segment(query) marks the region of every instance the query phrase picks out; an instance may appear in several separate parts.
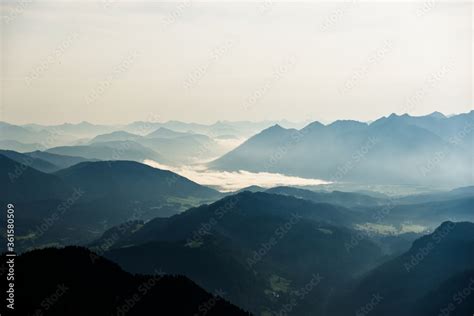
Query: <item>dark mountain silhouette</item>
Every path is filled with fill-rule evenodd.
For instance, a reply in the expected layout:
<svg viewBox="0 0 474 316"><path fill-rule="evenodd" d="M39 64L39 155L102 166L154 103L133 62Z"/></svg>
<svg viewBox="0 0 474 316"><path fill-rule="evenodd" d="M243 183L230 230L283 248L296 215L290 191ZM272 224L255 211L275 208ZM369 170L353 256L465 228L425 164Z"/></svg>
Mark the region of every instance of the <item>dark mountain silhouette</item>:
<svg viewBox="0 0 474 316"><path fill-rule="evenodd" d="M204 205L168 218L157 218L147 223L133 233L108 239L112 244L104 255L117 262L128 271L145 273L160 265L171 271L188 276L206 289L225 286L229 293L229 300L256 313L280 310L281 306L296 298L294 291L303 286L317 273L324 275L325 280L300 307L298 314L307 315L322 311L328 297L330 288L339 286L345 281L375 265L381 257L380 249L364 237L360 242L358 250L360 255L355 258L345 247L354 234L350 229L329 224L337 222L351 224L351 210L327 204L317 204L293 197L263 193L244 192L220 200L210 205ZM279 289L280 283L286 284L288 279L292 285ZM102 243L108 245L104 237Z"/></svg>
<svg viewBox="0 0 474 316"><path fill-rule="evenodd" d="M266 188L255 185L251 185L251 186L246 187L239 190L235 192L232 194L239 193L246 191L253 192L253 193L258 192L262 192L267 190Z"/></svg>
<svg viewBox="0 0 474 316"><path fill-rule="evenodd" d="M127 239L144 225L144 221L140 220L130 220L125 222L111 228L107 230L97 239L91 242L86 246L93 251L98 251L100 254L110 249L119 240Z"/></svg>
<svg viewBox="0 0 474 316"><path fill-rule="evenodd" d="M441 295L445 299L451 295L443 290L452 290L452 282L458 282L460 274L472 269L474 260L474 224L467 222L445 222L432 233L416 240L409 251L375 269L362 278L346 296L334 300L334 314L345 314L356 313L362 307L373 299L374 295L381 297L374 306L373 313L380 315L419 315L420 310L428 311L439 306L440 301L427 300L426 297L435 297L432 295ZM474 297L470 296L468 305L472 305ZM344 304L337 303L343 299Z"/></svg>
<svg viewBox="0 0 474 316"><path fill-rule="evenodd" d="M16 268L18 272L15 282L15 306L17 315L95 315L174 315L249 315L220 297L212 295L203 290L190 280L182 276L162 275L164 271L156 270L154 275L132 275L123 271L115 264L83 248L73 247L69 247L61 249L52 248L32 251L16 258ZM2 289L6 291L6 278L2 278ZM2 313L7 313L5 303L1 305Z"/></svg>
<svg viewBox="0 0 474 316"><path fill-rule="evenodd" d="M474 298L472 297L474 290L474 269L471 269L464 272L459 273L451 277L445 281L437 288L431 291L422 299L417 303L415 308L417 315L423 316L438 315L443 312L445 315L456 316L471 315L474 308Z"/></svg>
<svg viewBox="0 0 474 316"><path fill-rule="evenodd" d="M33 168L40 171L47 173L56 171L61 168L50 162L37 157L33 157L26 154L19 153L14 151L6 150L0 150L0 154L9 158L19 163Z"/></svg>
<svg viewBox="0 0 474 316"><path fill-rule="evenodd" d="M86 162L75 165L69 168L58 171L55 175L74 186L83 188L87 193L89 199L94 198L107 196L119 199L123 197L129 200L158 200L172 196L176 197L189 198L211 199L220 196L218 192L210 188L202 186L170 171L153 168L146 165L131 161L99 161L95 162Z"/></svg>
<svg viewBox="0 0 474 316"><path fill-rule="evenodd" d="M147 220L157 217L169 216L201 203L217 199L221 194L209 188L202 186L171 172L157 169L138 163L130 161L100 161L81 163L59 171L53 175L70 187L81 193L79 197L68 202L74 195L70 194L62 200L21 205L24 217L40 221L33 228L44 222L44 218L48 219L54 216L58 218L37 243L42 244L54 241L65 245L89 242L96 238L108 228L130 220ZM58 209L63 203L67 206ZM38 230L32 229L33 233Z"/></svg>
<svg viewBox="0 0 474 316"><path fill-rule="evenodd" d="M40 171L47 173L51 173L71 166L81 162L92 161L81 157L68 156L53 154L47 152L37 151L22 153L17 152L9 150L0 150L0 154L1 154L19 163L33 168Z"/></svg>
<svg viewBox="0 0 474 316"><path fill-rule="evenodd" d="M17 242L18 251L24 251L32 247L46 245L52 243L56 245L84 244L98 238L106 229L130 220L147 220L157 217L170 216L193 206L218 199L222 195L215 190L202 186L172 172L156 169L139 163L128 161L110 161L84 162L51 174L44 173L0 155L0 166L2 173L1 187L4 194L1 200L5 203L13 203L22 211L15 215L18 221Z"/></svg>
<svg viewBox="0 0 474 316"><path fill-rule="evenodd" d="M66 197L73 189L59 178L53 175L44 173L33 168L25 164L15 161L0 154L0 170L1 178L0 180L2 193L2 199L10 199L10 203L39 200L58 199Z"/></svg>
<svg viewBox="0 0 474 316"><path fill-rule="evenodd" d="M127 125L97 125L86 122L51 126L32 124L21 126L0 122L0 148L21 148L24 153L0 149L1 204L15 204L15 245L18 253L16 271L17 314L22 315L120 315L128 309L126 315L242 315L242 310L209 293L221 294L231 303L262 316L277 315L391 315L423 316L471 315L474 307L474 193L472 173L474 111L449 117L437 112L421 117L393 114L370 123L342 119L326 125L317 122L285 128L274 122L219 122L209 125L171 121L165 123L137 122ZM239 139L254 135L240 146L208 165L215 169L229 171L243 170L272 172L334 181L328 187L357 192L316 191L284 186L269 189L251 186L233 193L220 193L169 171L153 168L141 163L148 158L167 165L199 162L222 154L227 139ZM393 186L397 192L430 192L407 196L381 189ZM0 227L0 235L6 235L5 216ZM79 247L53 248L68 245L87 246L91 251ZM142 295L145 284L156 283ZM449 192L434 188L450 188L464 185ZM367 190L383 190L387 195ZM159 271L167 272L166 276L156 275ZM0 275L6 270L0 263ZM4 274L1 284L6 287Z"/></svg>
<svg viewBox="0 0 474 316"><path fill-rule="evenodd" d="M104 256L119 264L127 271L134 273L148 273L152 271L162 269L172 274L185 275L207 290L224 289L228 295L227 299L241 307L254 309L258 306L262 306L269 302L263 294L264 290L269 288L268 280L270 276L267 272L256 275L248 269L244 259L250 254L237 247L233 247L231 242L222 236L205 236L199 244L188 243L184 240L176 241L156 241L118 249L112 249L105 252ZM101 250L105 248L101 245L96 249Z"/></svg>
<svg viewBox="0 0 474 316"><path fill-rule="evenodd" d="M244 228L250 218L278 217L280 221L290 220L295 215L300 216L304 219L312 220L330 224L351 226L356 223L365 221L359 214L343 207L322 203L315 203L305 200L292 197L265 193L261 192L253 193L247 191L235 195L229 196L209 205L202 205L168 218L157 218L150 221L132 237L132 243L160 240L185 240L193 237L193 233L199 230L201 224L206 223L210 220L217 217L222 218L211 228L222 232L224 235L243 242L247 240L253 246L254 238L264 238L264 236L252 236L246 233ZM256 224L252 224L253 229L257 229ZM270 226L268 234L273 232ZM263 229L259 235L263 235Z"/></svg>

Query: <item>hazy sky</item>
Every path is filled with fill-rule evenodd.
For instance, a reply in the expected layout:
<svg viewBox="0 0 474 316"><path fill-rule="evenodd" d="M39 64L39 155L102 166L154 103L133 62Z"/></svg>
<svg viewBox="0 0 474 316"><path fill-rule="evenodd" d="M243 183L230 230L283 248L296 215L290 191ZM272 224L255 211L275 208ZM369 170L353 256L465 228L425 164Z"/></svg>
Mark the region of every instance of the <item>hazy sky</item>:
<svg viewBox="0 0 474 316"><path fill-rule="evenodd" d="M95 1L32 1L4 1L1 6L2 22L1 119L13 123L53 123L89 121L97 123L124 123L136 120L179 120L209 123L218 120L243 120L286 119L295 121L316 120L329 121L345 118L369 120L394 112L420 115L438 110L446 114L470 111L472 105L472 4L452 1L368 2L297 3L272 1L256 2L210 2L188 1L172 2L144 1L124 2L111 0Z"/></svg>

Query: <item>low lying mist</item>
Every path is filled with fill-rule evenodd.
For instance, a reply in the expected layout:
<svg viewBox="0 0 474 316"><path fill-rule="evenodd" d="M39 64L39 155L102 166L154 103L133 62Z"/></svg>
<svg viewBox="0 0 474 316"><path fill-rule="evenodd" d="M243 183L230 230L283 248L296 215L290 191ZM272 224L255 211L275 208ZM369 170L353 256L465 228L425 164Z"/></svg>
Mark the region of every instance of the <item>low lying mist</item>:
<svg viewBox="0 0 474 316"><path fill-rule="evenodd" d="M254 185L260 186L266 188L283 185L290 186L302 186L328 184L329 182L318 179L310 179L284 175L279 173L257 172L251 172L242 170L233 172L210 170L201 165L185 166L175 167L162 164L152 160L145 160L144 163L152 167L167 170L174 172L200 184L212 187L222 192L227 192L239 190L246 187Z"/></svg>
<svg viewBox="0 0 474 316"><path fill-rule="evenodd" d="M408 233L416 233L418 234L423 233L427 233L429 230L429 228L421 225L409 223L404 223L397 227L391 224L366 223L362 224L356 224L354 228L357 230L362 231L368 234L377 235L398 235Z"/></svg>

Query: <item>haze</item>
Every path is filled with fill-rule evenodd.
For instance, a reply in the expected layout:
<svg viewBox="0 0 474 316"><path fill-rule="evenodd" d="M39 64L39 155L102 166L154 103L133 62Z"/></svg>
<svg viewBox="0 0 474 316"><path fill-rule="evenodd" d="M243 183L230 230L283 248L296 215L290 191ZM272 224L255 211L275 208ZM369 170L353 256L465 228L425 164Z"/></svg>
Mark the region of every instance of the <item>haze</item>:
<svg viewBox="0 0 474 316"><path fill-rule="evenodd" d="M422 115L436 110L448 114L469 111L472 106L472 4L454 2L352 3L226 2L135 2L105 1L29 2L25 4L5 0L2 5L2 93L1 120L17 124L31 123L56 124L65 122L126 123L136 120L146 120L151 116L163 121L172 119L208 123L220 120L256 120L329 121L347 118L368 121L392 112Z"/></svg>

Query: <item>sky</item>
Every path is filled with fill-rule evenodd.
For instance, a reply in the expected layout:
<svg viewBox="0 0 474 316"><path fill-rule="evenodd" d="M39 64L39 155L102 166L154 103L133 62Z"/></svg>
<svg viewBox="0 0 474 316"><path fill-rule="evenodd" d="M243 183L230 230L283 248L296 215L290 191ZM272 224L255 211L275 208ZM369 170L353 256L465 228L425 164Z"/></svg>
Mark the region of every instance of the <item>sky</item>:
<svg viewBox="0 0 474 316"><path fill-rule="evenodd" d="M434 1L384 2L318 2L244 1L205 2L189 0L171 2L153 1L47 1L31 0L22 2L4 0L0 6L2 18L1 39L1 97L0 120L18 124L34 123L45 124L75 123L83 121L106 124L120 124L138 120L179 120L191 122L210 123L220 120L277 120L330 122L339 119L373 120L391 113L421 115L437 111L447 114L466 112L472 110L472 3Z"/></svg>

